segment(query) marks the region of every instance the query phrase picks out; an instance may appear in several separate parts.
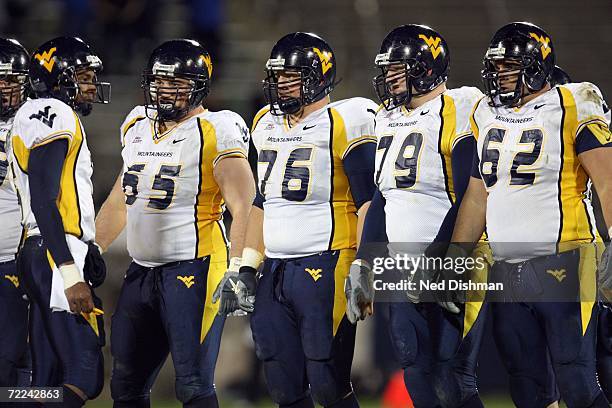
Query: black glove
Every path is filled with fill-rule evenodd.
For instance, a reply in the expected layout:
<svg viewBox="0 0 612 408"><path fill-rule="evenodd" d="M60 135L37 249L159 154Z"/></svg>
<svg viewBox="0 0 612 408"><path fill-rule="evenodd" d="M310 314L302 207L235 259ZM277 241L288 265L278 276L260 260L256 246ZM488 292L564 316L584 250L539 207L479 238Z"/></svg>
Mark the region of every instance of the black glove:
<svg viewBox="0 0 612 408"><path fill-rule="evenodd" d="M218 314L225 316L239 309L249 313L253 312L254 308L255 295L257 283L256 276L257 270L248 266L241 266L238 273L228 270L219 284L213 294L212 302L215 303L220 300L221 301Z"/></svg>
<svg viewBox="0 0 612 408"><path fill-rule="evenodd" d="M460 313L459 305L465 303L465 290L450 289L450 280L458 280L461 276L452 268L444 268L444 266L435 270L433 280L438 283L443 283L445 289L434 292L437 299L437 303L444 309L454 314ZM444 261L450 264L449 259L452 260L452 265L455 266L457 258L467 258L469 255L465 249L459 245L451 243L448 247Z"/></svg>
<svg viewBox="0 0 612 408"><path fill-rule="evenodd" d="M93 288L99 287L105 281L106 275L106 267L105 262L101 254L98 246L93 242L88 242L88 251L85 259L84 270L84 278L90 285Z"/></svg>

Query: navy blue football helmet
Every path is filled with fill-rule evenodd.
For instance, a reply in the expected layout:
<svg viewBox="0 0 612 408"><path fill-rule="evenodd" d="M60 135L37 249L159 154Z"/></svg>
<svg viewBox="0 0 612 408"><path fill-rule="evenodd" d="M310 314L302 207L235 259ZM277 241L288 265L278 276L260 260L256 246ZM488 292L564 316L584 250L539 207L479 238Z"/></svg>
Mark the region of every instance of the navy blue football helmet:
<svg viewBox="0 0 612 408"><path fill-rule="evenodd" d="M83 115L87 115L91 112L93 103L101 103L106 104L110 102L110 84L106 82L100 82L97 78L103 69L102 61L92 50L89 45L79 38L75 37L59 37L42 44L33 54L29 68L30 80L33 93L37 97L51 97L61 100ZM80 80L79 75L85 71L93 71L88 80ZM92 92L83 92L84 87L92 87Z"/></svg>
<svg viewBox="0 0 612 408"><path fill-rule="evenodd" d="M29 56L25 48L17 40L0 38L0 120L6 120L14 115L19 107L24 103L27 97L28 89L28 76Z"/></svg>
<svg viewBox="0 0 612 408"><path fill-rule="evenodd" d="M321 100L331 92L337 84L336 79L336 62L334 54L329 44L316 34L301 32L295 32L282 37L274 46L266 65L266 77L263 83L264 96L270 107L271 113L275 115L293 114L299 112L305 106ZM295 83L281 84L281 87L289 87L299 84L300 93L298 97L280 96L279 91L279 73L290 72L297 74Z"/></svg>

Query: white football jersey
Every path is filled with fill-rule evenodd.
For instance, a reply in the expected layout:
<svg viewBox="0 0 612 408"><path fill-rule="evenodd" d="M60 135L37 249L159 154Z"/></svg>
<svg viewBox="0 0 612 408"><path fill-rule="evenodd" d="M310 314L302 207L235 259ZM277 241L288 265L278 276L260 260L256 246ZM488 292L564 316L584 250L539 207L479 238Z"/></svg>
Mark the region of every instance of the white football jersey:
<svg viewBox="0 0 612 408"><path fill-rule="evenodd" d="M381 107L376 117L376 135L378 143L376 156L375 181L386 201L385 206L386 231L389 242L415 242L430 243L434 240L447 213L454 201L454 194L451 163L451 154L455 145L465 137L471 137L469 119L473 106L483 95L477 88L469 87L446 90L441 96L431 100L414 110L408 110L403 106L388 112ZM471 167L471 162L465 164Z"/></svg>
<svg viewBox="0 0 612 408"><path fill-rule="evenodd" d="M15 174L15 187L20 200L24 227L27 236L39 234L38 227L30 206L30 194L28 178L28 163L30 151L35 148L62 138L68 140L68 149L61 177L60 193L57 202L65 233L76 237L85 243L95 239L95 233L92 176L93 170L90 152L87 145L86 136L78 115L66 104L59 100L51 98L30 99L19 109L15 117L10 140L10 153L11 167Z"/></svg>
<svg viewBox="0 0 612 408"><path fill-rule="evenodd" d="M5 122L0 121L0 223L2 226L2 233L0 241L0 262L5 262L14 259L20 241L22 230L20 220L21 216L17 197L11 179L12 175L9 166L7 151L7 139L10 133L13 122L12 118Z"/></svg>
<svg viewBox="0 0 612 408"><path fill-rule="evenodd" d="M223 201L220 190L213 176L214 166L222 159L228 157L247 157L249 132L242 118L237 114L228 110L216 112L207 111L183 122L162 135L156 135L153 126L154 121L148 118L144 106L137 106L127 117L121 128L124 168L122 183L127 205L127 244L130 255L137 263L150 267L207 256L222 246L227 246L222 219ZM153 117L154 112L149 111L148 116Z"/></svg>
<svg viewBox="0 0 612 408"><path fill-rule="evenodd" d="M487 97L480 100L476 106L471 118L472 127L477 140L481 176L488 192L486 222L486 229L495 258L518 262L535 256L552 254L560 243L584 243L600 240L597 232L588 190L588 176L579 161L576 149L576 137L583 127L592 123L599 123L607 127L602 96L597 87L589 83L572 83L556 87L518 108L494 108L489 106ZM609 131L596 135L602 145L610 142ZM496 245L503 242L530 243L529 245Z"/></svg>
<svg viewBox="0 0 612 408"><path fill-rule="evenodd" d="M328 250L356 248L356 208L352 197L348 180L343 167L343 160L353 148L363 143L374 142L374 117L377 104L365 98L351 98L331 103L312 113L293 127L289 127L285 116L273 116L265 107L256 115L253 127L253 141L258 153L258 171L259 189L264 198L264 240L267 256L274 258L288 258L308 255Z"/></svg>

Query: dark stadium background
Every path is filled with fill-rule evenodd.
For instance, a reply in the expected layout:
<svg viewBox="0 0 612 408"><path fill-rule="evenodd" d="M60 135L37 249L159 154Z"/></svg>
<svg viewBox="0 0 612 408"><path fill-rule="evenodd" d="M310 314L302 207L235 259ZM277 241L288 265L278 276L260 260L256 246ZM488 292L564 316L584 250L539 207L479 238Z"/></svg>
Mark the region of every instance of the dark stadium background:
<svg viewBox="0 0 612 408"><path fill-rule="evenodd" d="M341 83L333 95L334 99L355 96L374 97L370 79L375 75L373 60L383 36L394 26L406 23L420 23L432 26L445 36L451 51L451 69L450 86L480 85L481 60L490 37L499 26L510 21L531 21L543 27L553 38L558 63L577 81L590 81L598 85L607 99L612 98L612 0L428 0L313 0L307 1L259 0L0 0L0 24L3 36L15 36L30 50L52 37L63 34L78 35L90 41L103 60L106 69L104 78L112 83L112 104L98 107L84 122L94 161L95 203L100 207L121 167L118 129L125 115L143 99L140 83L140 74L149 52L164 39L190 37L204 43L212 53L214 68L211 94L206 103L210 109L231 109L241 114L248 124L262 103L261 83L265 61L274 42L284 34L295 31L312 31L327 39L335 51ZM224 406L248 407L249 401L266 395L250 344L250 332L245 318L234 318L226 324L217 371L217 386ZM359 397L373 406L384 406L379 402L385 379L394 371L389 345L377 319L360 326L354 369L355 384ZM482 349L480 363L480 386L488 407L512 406L507 397L505 376L489 331ZM120 239L105 256L109 266L109 278L100 293L105 301L107 332L107 343L111 315L128 260L124 240ZM154 402L170 401L167 406L175 406L171 365L167 364L154 387ZM107 382L103 395L93 406L111 407ZM106 371L110 377L110 351L106 347ZM262 399L259 406L271 406Z"/></svg>

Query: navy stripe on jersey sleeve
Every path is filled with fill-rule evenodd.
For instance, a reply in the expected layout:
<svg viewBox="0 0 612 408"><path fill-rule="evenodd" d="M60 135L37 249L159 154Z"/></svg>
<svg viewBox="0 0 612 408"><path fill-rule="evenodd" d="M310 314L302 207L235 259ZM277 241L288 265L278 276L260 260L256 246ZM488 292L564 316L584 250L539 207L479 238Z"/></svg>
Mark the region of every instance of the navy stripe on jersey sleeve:
<svg viewBox="0 0 612 408"><path fill-rule="evenodd" d="M609 130L600 124L592 124L583 127L581 131L578 134L576 141L576 152L579 154L600 147L612 147L612 137ZM600 133L599 135L595 135L594 131Z"/></svg>
<svg viewBox="0 0 612 408"><path fill-rule="evenodd" d="M354 202L358 210L364 203L371 200L375 190L374 177L374 164L375 160L376 144L372 143L364 143L350 150L343 160L343 167L348 179Z"/></svg>
<svg viewBox="0 0 612 408"><path fill-rule="evenodd" d="M259 187L257 187L256 190L256 195L255 197L252 205L257 207L263 210L263 205L265 201L265 198L261 193L259 189Z"/></svg>
<svg viewBox="0 0 612 408"><path fill-rule="evenodd" d="M480 173L480 159L479 159L477 146L477 144L473 150L472 164L471 171L471 176L475 178L482 179L482 177Z"/></svg>

